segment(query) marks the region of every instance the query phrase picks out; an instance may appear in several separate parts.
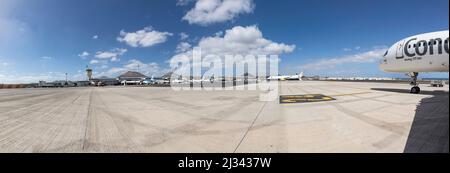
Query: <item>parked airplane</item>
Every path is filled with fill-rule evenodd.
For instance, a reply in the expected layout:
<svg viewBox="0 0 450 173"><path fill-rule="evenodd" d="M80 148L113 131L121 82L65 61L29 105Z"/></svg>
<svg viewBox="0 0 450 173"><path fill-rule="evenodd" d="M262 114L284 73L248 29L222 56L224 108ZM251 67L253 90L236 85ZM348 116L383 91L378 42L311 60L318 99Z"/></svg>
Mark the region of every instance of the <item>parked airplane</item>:
<svg viewBox="0 0 450 173"><path fill-rule="evenodd" d="M387 72L407 73L411 78L411 93L421 93L417 79L420 72L449 72L449 30L445 31L442 31L422 34L406 38L396 43L388 49L384 56L384 58L380 64L380 69Z"/></svg>
<svg viewBox="0 0 450 173"><path fill-rule="evenodd" d="M148 79L143 80L141 84L145 85L149 85L164 84L168 83L169 80L165 78L160 77L156 77L152 76L151 78L146 78Z"/></svg>
<svg viewBox="0 0 450 173"><path fill-rule="evenodd" d="M215 75L213 73L211 77L209 78L211 79L206 79L205 75L204 77L203 75L202 79L198 80L194 79L191 81L194 83L205 83L207 82L214 83L215 79Z"/></svg>
<svg viewBox="0 0 450 173"><path fill-rule="evenodd" d="M174 81L173 79L171 83L174 84L181 84L188 83L186 81L188 80L182 79L175 79Z"/></svg>
<svg viewBox="0 0 450 173"><path fill-rule="evenodd" d="M301 74L291 75L287 75L281 76L283 75L275 76L271 76L266 79L269 80L302 80L303 74L303 72L299 73Z"/></svg>

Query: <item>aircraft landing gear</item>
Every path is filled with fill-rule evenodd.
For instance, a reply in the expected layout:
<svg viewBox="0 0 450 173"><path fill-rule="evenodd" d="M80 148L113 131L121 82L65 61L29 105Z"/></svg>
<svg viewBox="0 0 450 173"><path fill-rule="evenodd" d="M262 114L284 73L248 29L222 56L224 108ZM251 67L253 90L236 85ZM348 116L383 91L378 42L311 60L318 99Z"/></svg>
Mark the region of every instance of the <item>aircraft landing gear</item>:
<svg viewBox="0 0 450 173"><path fill-rule="evenodd" d="M420 88L417 86L413 87L412 86L410 93L417 94L421 93L420 92Z"/></svg>
<svg viewBox="0 0 450 173"><path fill-rule="evenodd" d="M414 86L411 89L410 93L417 94L421 93L420 92L419 84L418 84L417 80L419 73L415 72L412 73L408 75L411 77L411 81L410 85Z"/></svg>

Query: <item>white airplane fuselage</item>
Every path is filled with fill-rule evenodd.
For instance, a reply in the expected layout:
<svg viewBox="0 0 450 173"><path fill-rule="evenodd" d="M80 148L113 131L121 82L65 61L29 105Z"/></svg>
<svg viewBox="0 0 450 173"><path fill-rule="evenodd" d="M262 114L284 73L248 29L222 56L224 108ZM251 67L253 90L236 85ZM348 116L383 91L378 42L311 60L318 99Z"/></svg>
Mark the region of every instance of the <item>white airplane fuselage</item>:
<svg viewBox="0 0 450 173"><path fill-rule="evenodd" d="M421 72L449 72L449 30L422 34L406 38L396 43L390 47L384 56L384 58L380 64L380 69L387 72L409 73L414 72L418 73Z"/></svg>
<svg viewBox="0 0 450 173"><path fill-rule="evenodd" d="M271 76L266 79L268 80L302 80L303 74L303 72L299 73L301 74L292 75L276 76Z"/></svg>

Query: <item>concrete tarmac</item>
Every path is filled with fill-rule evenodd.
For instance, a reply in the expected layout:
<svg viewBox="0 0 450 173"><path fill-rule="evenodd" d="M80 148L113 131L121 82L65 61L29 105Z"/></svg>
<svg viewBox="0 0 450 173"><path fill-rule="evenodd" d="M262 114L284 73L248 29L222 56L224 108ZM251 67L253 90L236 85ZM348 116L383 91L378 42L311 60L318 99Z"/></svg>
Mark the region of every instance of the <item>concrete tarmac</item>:
<svg viewBox="0 0 450 173"><path fill-rule="evenodd" d="M167 152L171 153L210 152L236 152L240 153L253 152L261 153L324 152L395 152L448 152L449 148L449 97L449 87L433 88L422 85L422 94L409 94L410 85L405 84L385 83L304 81L280 81L280 95L321 94L335 98L337 100L325 102L290 104L279 104L279 100L268 102L259 101L259 91L174 91L170 88L112 87L97 88L13 89L0 90L0 152L147 152L154 153Z"/></svg>

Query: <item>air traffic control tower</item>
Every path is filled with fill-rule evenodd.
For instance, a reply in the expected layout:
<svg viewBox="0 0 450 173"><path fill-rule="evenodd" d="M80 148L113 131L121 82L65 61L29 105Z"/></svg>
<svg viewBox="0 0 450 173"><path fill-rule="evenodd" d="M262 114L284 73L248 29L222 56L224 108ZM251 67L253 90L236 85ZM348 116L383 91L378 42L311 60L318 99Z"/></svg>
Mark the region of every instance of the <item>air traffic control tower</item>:
<svg viewBox="0 0 450 173"><path fill-rule="evenodd" d="M88 78L89 81L91 81L92 77L92 69L88 68L88 66L86 66L86 74Z"/></svg>

